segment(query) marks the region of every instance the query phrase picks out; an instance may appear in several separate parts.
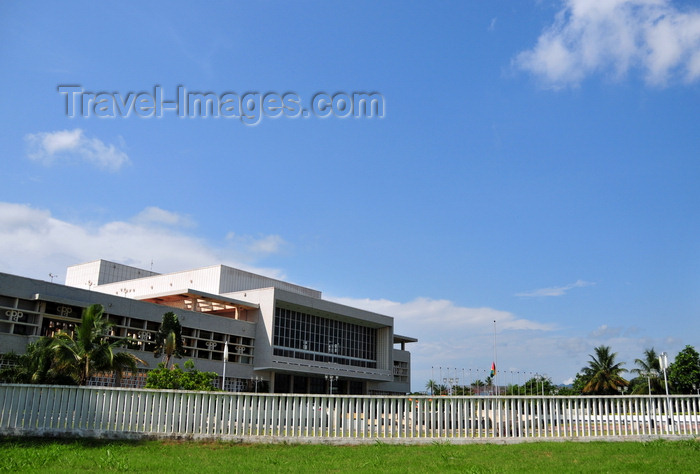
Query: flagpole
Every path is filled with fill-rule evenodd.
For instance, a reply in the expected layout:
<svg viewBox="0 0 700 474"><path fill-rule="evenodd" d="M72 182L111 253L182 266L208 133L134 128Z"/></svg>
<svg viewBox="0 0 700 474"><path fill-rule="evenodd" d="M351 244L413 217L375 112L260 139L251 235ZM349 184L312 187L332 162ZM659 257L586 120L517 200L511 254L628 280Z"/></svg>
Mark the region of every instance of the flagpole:
<svg viewBox="0 0 700 474"><path fill-rule="evenodd" d="M497 376L498 370L497 358L496 343L496 320L493 321L494 325L494 350L493 348L494 354L494 382L496 386L496 395L498 395L498 391L499 391L497 382L498 378L498 374Z"/></svg>
<svg viewBox="0 0 700 474"><path fill-rule="evenodd" d="M229 354L228 349L228 340L224 342L223 364L222 383L221 388L223 392L225 389L226 366L226 364Z"/></svg>

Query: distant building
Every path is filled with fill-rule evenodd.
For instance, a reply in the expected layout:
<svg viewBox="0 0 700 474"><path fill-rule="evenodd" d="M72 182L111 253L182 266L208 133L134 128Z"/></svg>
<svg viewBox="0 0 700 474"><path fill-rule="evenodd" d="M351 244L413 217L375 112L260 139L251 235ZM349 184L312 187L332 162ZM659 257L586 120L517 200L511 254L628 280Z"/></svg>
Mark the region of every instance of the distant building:
<svg viewBox="0 0 700 474"><path fill-rule="evenodd" d="M23 352L28 342L62 329L70 331L80 319L82 309L94 303L102 304L113 325L113 336L131 338L140 348L135 353L153 368L160 361L152 355L155 334L166 311L175 311L183 327L185 358L194 360L198 369L223 374L224 344L228 344L225 387L231 391L269 390L274 393L330 393L343 394L401 394L410 392L410 355L404 345L418 340L394 334L394 318L324 300L319 291L221 265L167 274L163 274L103 260L68 267L65 285L0 273L0 352ZM143 386L145 371L122 380L122 385ZM91 381L95 384L111 384L110 373Z"/></svg>

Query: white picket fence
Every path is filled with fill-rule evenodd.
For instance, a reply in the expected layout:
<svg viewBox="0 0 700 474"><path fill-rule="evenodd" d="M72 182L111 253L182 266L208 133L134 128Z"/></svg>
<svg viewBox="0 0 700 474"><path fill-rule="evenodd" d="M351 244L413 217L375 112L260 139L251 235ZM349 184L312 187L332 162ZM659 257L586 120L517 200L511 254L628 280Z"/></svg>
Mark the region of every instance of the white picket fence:
<svg viewBox="0 0 700 474"><path fill-rule="evenodd" d="M700 435L700 396L662 396L564 397L560 396L494 397L364 396L231 393L173 391L117 388L22 385L0 385L0 435L80 436L122 438L159 437L224 439L329 441L376 440L404 442L441 439L460 442L487 440L665 437L692 437Z"/></svg>

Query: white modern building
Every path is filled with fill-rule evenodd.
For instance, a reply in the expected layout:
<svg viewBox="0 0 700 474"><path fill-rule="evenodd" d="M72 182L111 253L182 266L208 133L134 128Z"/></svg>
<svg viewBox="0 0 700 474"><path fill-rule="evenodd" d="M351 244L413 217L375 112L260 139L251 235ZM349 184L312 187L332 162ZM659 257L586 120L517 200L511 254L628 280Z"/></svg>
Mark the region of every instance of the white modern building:
<svg viewBox="0 0 700 474"><path fill-rule="evenodd" d="M70 329L79 321L82 309L94 303L101 303L113 324L114 335L133 339L141 348L135 352L153 368L159 361L152 354L155 334L166 311L176 312L183 328L185 359L193 359L198 370L226 373L225 388L232 391L256 390L283 393L401 394L410 392L410 354L404 345L417 339L394 334L394 318L321 299L320 291L221 265L163 274L103 260L68 267L65 285L56 284L0 273L0 354L12 350L21 353L28 342L61 329ZM141 386L144 379L143 374L125 380L126 384ZM224 345L228 343L228 359L224 365ZM94 383L111 383L107 377Z"/></svg>

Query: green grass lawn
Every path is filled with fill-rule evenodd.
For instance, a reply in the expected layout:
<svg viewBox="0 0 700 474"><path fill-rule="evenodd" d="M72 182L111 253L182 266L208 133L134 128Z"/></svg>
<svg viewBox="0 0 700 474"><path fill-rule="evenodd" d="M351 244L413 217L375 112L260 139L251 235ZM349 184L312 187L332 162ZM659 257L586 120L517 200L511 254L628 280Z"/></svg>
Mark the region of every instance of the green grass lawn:
<svg viewBox="0 0 700 474"><path fill-rule="evenodd" d="M185 472L306 472L397 472L476 472L664 472L687 473L700 471L700 440L636 442L543 442L506 445L485 444L455 445L440 443L425 445L391 445L378 443L373 445L341 446L289 444L240 444L224 442L116 441L0 438L0 471L76 472L82 471Z"/></svg>

